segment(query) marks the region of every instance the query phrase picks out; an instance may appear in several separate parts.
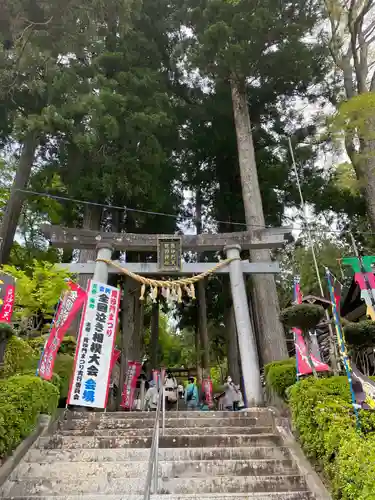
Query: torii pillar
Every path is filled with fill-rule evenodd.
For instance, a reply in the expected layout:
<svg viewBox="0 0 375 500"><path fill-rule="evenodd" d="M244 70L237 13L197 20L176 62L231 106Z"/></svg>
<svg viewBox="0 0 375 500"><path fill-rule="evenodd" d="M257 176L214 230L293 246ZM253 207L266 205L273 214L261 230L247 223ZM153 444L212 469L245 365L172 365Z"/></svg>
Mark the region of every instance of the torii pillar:
<svg viewBox="0 0 375 500"><path fill-rule="evenodd" d="M224 248L227 258L233 259L229 264L229 270L233 305L236 323L241 362L245 393L248 407L259 406L263 404L263 393L260 376L259 362L255 334L252 327L250 316L245 284L241 263L240 255L241 245L229 245Z"/></svg>

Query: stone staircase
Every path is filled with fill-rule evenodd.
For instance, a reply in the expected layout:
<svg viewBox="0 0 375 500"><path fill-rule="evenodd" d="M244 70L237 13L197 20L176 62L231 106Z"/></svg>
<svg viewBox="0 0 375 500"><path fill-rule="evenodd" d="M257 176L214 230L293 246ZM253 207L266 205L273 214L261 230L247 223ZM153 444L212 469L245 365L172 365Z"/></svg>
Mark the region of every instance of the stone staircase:
<svg viewBox="0 0 375 500"><path fill-rule="evenodd" d="M160 436L159 465L159 490L157 495L152 495L152 500L238 500L242 499L273 500L310 500L317 498L309 492L304 479L293 462L287 448L282 446L281 439L275 430L272 412L266 409L255 409L244 412L167 412L165 436ZM23 500L39 499L53 500L142 500L146 477L155 415L151 413L69 413L67 420L59 422L57 432L50 436L40 438L12 473L0 491L0 498Z"/></svg>

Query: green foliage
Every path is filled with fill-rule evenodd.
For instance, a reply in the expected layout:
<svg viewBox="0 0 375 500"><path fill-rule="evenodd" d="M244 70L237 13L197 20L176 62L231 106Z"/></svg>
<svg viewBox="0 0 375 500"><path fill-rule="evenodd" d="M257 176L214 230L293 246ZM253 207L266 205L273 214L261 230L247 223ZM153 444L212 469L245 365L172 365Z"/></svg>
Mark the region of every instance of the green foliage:
<svg viewBox="0 0 375 500"><path fill-rule="evenodd" d="M57 269L52 263L34 260L31 266L24 270L18 269L14 266L3 266L3 270L17 279L16 294L16 303L13 320L17 324L17 328L22 332L29 332L30 328L33 330L38 329L41 316L43 320L53 319L54 309L62 292L67 288L66 281L65 281L69 274L64 270Z"/></svg>
<svg viewBox="0 0 375 500"><path fill-rule="evenodd" d="M62 354L67 354L74 357L76 346L76 339L72 336L65 336L61 344L58 352ZM47 334L42 336L35 337L33 338L27 339L27 343L38 353L41 352L45 344L47 338Z"/></svg>
<svg viewBox="0 0 375 500"><path fill-rule="evenodd" d="M352 499L368 499L373 498L369 494L373 492L374 476L373 450L375 434L375 413L368 411L360 411L360 417L362 424L362 435L357 432L355 426L355 419L351 403L349 385L346 377L333 377L325 379L319 379L309 378L297 383L290 388L288 393L293 422L304 450L308 457L321 465L330 481L335 498Z"/></svg>
<svg viewBox="0 0 375 500"><path fill-rule="evenodd" d="M54 373L58 374L60 381L60 398L63 399L67 398L68 393L69 389L70 379L72 375L73 370L74 358L68 354L58 354L56 358L54 369Z"/></svg>
<svg viewBox="0 0 375 500"><path fill-rule="evenodd" d="M286 392L289 387L296 383L296 363L295 358L288 358L290 359L275 362L265 365L264 369L265 373L265 377L267 385L278 394L281 398L286 399Z"/></svg>
<svg viewBox="0 0 375 500"><path fill-rule="evenodd" d="M3 376L8 377L17 373L24 373L34 369L36 369L39 358L38 354L33 349L26 341L16 336L12 336L7 343L4 360Z"/></svg>
<svg viewBox="0 0 375 500"><path fill-rule="evenodd" d="M345 324L344 329L345 338L348 345L352 347L358 348L373 347L375 344L375 321L366 320L357 323L349 322Z"/></svg>
<svg viewBox="0 0 375 500"><path fill-rule="evenodd" d="M283 310L280 315L280 319L284 325L290 328L295 327L299 328L303 331L307 331L316 327L319 323L322 318L324 314L324 310L321 306L313 304L297 304Z"/></svg>
<svg viewBox="0 0 375 500"><path fill-rule="evenodd" d="M13 335L14 331L12 325L8 324L10 323L0 323L0 342L4 341L4 340L8 339Z"/></svg>
<svg viewBox="0 0 375 500"><path fill-rule="evenodd" d="M57 406L58 398L58 389L52 384L30 375L25 375L21 376L14 376L8 379L0 381L0 458L4 456L18 445L21 440L28 436L33 429L36 423L39 414L43 413L48 414L53 414Z"/></svg>
<svg viewBox="0 0 375 500"><path fill-rule="evenodd" d="M375 435L369 436L366 440L357 434L353 433L345 439L345 441L342 445L337 460L337 472L336 483L338 486L340 495L343 500L372 500L374 497L375 471Z"/></svg>
<svg viewBox="0 0 375 500"><path fill-rule="evenodd" d="M41 338L44 345L44 337L39 337L31 341L37 348L34 349L30 344L30 340L26 341L14 335L8 342L6 349L4 363L3 376L7 377L18 374L31 374L35 373L37 368L40 357L40 352ZM54 368L54 375L52 382L59 388L61 400L66 398L68 393L70 378L72 374L74 359L71 355L63 353L59 353L56 357ZM70 350L72 343L67 336L68 342L66 351Z"/></svg>
<svg viewBox="0 0 375 500"><path fill-rule="evenodd" d="M331 123L331 130L333 135L341 139L345 133L357 133L362 139L369 140L374 140L375 136L372 127L369 127L369 123L373 118L375 110L375 92L365 92L343 102Z"/></svg>

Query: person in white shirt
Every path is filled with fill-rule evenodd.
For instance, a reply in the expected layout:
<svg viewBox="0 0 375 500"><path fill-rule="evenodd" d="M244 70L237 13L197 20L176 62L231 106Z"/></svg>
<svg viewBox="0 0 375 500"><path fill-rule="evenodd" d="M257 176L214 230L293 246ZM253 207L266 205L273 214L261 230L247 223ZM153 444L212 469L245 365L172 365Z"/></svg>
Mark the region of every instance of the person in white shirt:
<svg viewBox="0 0 375 500"><path fill-rule="evenodd" d="M152 379L149 383L149 388L146 393L145 398L145 410L148 411L155 411L157 407L158 399L158 391L156 387L155 383Z"/></svg>

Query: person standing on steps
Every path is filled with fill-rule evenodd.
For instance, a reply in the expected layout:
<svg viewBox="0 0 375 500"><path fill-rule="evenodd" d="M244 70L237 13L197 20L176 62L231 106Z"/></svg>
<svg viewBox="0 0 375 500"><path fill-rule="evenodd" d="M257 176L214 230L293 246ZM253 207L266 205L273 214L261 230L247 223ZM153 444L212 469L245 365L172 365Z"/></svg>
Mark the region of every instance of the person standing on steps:
<svg viewBox="0 0 375 500"><path fill-rule="evenodd" d="M175 378L169 369L168 371L167 369L164 385L166 409L168 411L172 410L172 409L176 404L178 396L177 391L178 386Z"/></svg>
<svg viewBox="0 0 375 500"><path fill-rule="evenodd" d="M152 379L149 383L149 388L145 396L145 410L148 411L154 411L157 409L158 399L158 391L154 381Z"/></svg>
<svg viewBox="0 0 375 500"><path fill-rule="evenodd" d="M198 389L195 383L194 377L189 377L188 380L188 384L185 390L185 401L187 406L187 410L193 411L196 410L198 405L199 401Z"/></svg>
<svg viewBox="0 0 375 500"><path fill-rule="evenodd" d="M236 387L236 386L229 375L227 379L227 381L224 385L225 389L224 402L224 408L229 411L237 411L238 409L238 405L240 400L240 396Z"/></svg>

